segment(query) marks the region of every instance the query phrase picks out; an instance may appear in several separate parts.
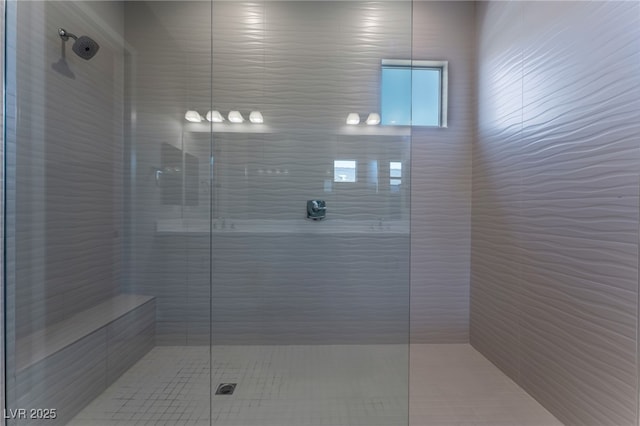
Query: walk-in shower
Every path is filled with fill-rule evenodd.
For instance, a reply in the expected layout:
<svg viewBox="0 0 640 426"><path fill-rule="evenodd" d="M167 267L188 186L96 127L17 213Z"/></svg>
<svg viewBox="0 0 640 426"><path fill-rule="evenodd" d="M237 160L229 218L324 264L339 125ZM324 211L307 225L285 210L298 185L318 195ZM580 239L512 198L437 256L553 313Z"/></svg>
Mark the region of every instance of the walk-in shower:
<svg viewBox="0 0 640 426"><path fill-rule="evenodd" d="M9 424L129 425L142 424L277 426L308 424L406 426L408 413L410 126L380 126L381 65L384 58L411 59L411 2L174 2L168 1L86 2L7 2L9 45L15 46L15 56L9 64L9 99L20 112L10 136L16 148L8 157L17 191L8 198L8 223L16 261L8 263L7 407L43 409L24 419L13 410ZM363 116L359 123L347 124L347 116Z"/></svg>
<svg viewBox="0 0 640 426"><path fill-rule="evenodd" d="M5 424L23 426L427 426L449 424L532 426L567 424L638 425L638 265L640 12L639 2L289 1L40 1L0 0L0 73L4 81L0 248L3 347L0 371Z"/></svg>

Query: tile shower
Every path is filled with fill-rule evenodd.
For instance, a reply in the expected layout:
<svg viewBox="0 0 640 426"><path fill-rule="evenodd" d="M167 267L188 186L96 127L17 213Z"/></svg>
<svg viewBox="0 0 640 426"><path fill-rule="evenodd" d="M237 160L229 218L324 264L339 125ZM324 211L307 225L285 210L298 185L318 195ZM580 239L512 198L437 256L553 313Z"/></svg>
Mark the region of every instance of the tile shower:
<svg viewBox="0 0 640 426"><path fill-rule="evenodd" d="M640 4L634 3L387 1L4 1L5 94L4 189L5 422L10 425L375 426L461 424L506 425L604 424L637 425L638 221L638 77L640 69ZM448 61L447 127L395 126L375 123L381 108L381 60ZM327 208L325 220L305 218L313 199ZM215 395L219 384L235 383L234 395ZM591 61L600 65L592 74L584 71Z"/></svg>

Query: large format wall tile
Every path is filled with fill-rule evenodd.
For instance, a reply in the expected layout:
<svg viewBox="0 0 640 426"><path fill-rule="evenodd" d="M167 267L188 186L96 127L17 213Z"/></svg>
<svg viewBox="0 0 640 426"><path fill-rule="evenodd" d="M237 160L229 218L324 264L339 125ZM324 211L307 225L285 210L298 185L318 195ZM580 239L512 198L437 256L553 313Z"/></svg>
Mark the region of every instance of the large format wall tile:
<svg viewBox="0 0 640 426"><path fill-rule="evenodd" d="M479 68L478 135L474 148L474 185L473 204L471 342L565 423L579 425L637 425L638 224L639 206L638 192L640 149L637 135L640 131L640 44L640 6L636 3L545 3L526 2L514 4L490 3L482 5L479 16L478 64ZM495 58L518 58L512 64Z"/></svg>

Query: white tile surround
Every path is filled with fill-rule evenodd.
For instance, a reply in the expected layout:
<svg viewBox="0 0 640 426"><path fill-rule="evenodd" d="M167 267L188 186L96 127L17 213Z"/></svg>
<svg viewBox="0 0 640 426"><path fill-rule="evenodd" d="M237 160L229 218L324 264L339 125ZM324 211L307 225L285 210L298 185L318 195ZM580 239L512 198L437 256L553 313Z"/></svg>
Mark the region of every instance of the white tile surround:
<svg viewBox="0 0 640 426"><path fill-rule="evenodd" d="M470 343L567 424L638 426L638 254L640 134L640 24L640 2L515 2L480 2L477 7L478 43L478 130L473 151L473 191L470 332Z"/></svg>
<svg viewBox="0 0 640 426"><path fill-rule="evenodd" d="M463 426L555 426L561 424L534 400L471 347L466 344L412 344L409 354L406 345L240 346L212 346L213 369L209 361L210 351L208 347L156 347L76 417L68 426L119 426L166 425L199 426L209 425L210 396L209 370L214 385L224 382L239 383L233 396L212 396L212 426L399 426L407 424L407 389L410 396L410 426ZM410 384L406 366L410 356Z"/></svg>

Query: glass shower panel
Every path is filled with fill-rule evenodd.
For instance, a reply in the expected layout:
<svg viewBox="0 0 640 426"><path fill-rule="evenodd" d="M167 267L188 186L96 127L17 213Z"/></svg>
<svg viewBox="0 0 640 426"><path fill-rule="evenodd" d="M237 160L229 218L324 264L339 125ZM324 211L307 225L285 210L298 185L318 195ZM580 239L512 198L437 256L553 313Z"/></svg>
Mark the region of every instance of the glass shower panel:
<svg viewBox="0 0 640 426"><path fill-rule="evenodd" d="M4 106L0 115L0 129L4 129L0 134L0 175L2 176L0 184L0 239L3 243L0 246L0 259L5 259L5 166L5 134L4 130L6 112ZM0 0L0 80L4 92L5 88L5 60L6 52L5 37L6 9L4 0ZM5 366L5 349L6 345L5 332L5 296L4 291L0 291L0 365ZM5 387L5 368L0 368L0 404L6 408ZM0 288L5 289L5 262L0 260Z"/></svg>
<svg viewBox="0 0 640 426"><path fill-rule="evenodd" d="M145 295L129 293L126 289L124 254L125 236L124 190L126 170L123 160L125 149L124 128L125 69L123 4L115 2L35 2L9 1L7 5L7 158L7 270L6 275L7 337L7 409L4 414L8 423L24 425L67 424L153 346L153 299Z"/></svg>
<svg viewBox="0 0 640 426"><path fill-rule="evenodd" d="M234 395L213 395L212 416L216 425L274 426L309 424L343 426L361 424L387 426L408 424L409 246L410 128L365 124L370 113L380 113L381 59L411 57L411 2L353 2L264 1L264 2L213 2L213 31L212 108L227 119L213 125L212 246L212 385L236 384ZM326 206L326 219L307 220L307 206ZM260 111L264 122L255 124L250 119L251 111ZM231 122L230 111L239 111L245 121ZM358 117L359 124L347 125L349 115ZM398 162L402 175L398 183Z"/></svg>
<svg viewBox="0 0 640 426"><path fill-rule="evenodd" d="M186 130L185 113L194 109L205 115L210 106L211 36L211 6L207 2L35 1L7 1L7 199L6 344L7 424L14 425L154 424L210 425L210 163L210 132L207 126Z"/></svg>

